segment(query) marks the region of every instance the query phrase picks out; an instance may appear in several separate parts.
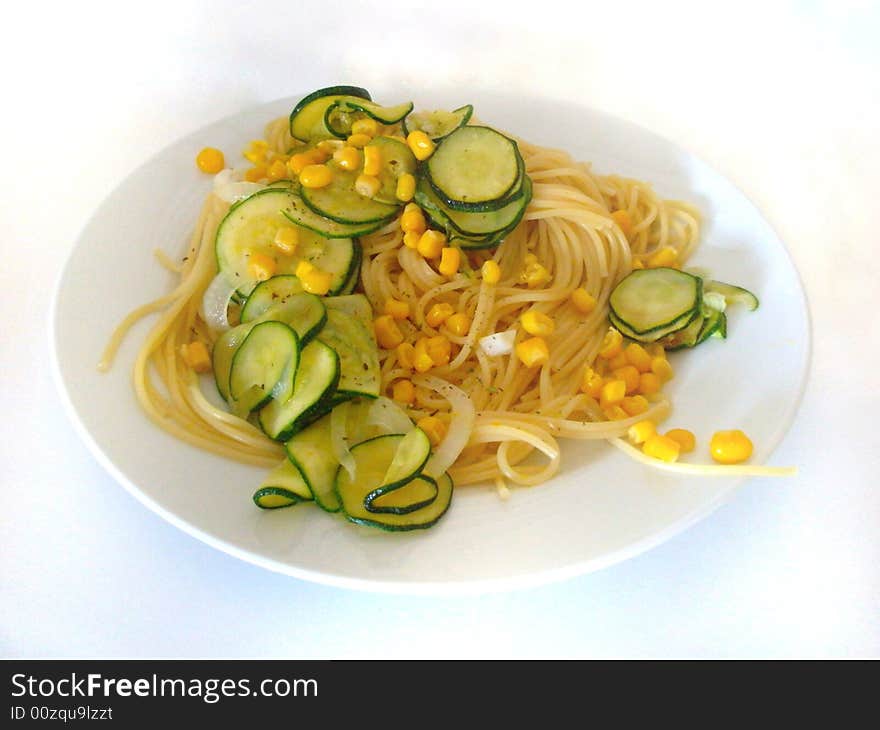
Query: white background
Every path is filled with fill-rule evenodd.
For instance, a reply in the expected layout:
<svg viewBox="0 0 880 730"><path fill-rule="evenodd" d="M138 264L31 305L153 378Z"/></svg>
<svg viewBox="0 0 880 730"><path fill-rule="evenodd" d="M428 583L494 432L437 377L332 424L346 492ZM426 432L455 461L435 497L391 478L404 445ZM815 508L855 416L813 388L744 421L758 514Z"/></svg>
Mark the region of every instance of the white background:
<svg viewBox="0 0 880 730"><path fill-rule="evenodd" d="M871 2L760 3L600 3L567 10L566 3L414 2L352 3L238 2L17 3L4 11L0 47L5 103L0 128L6 167L0 199L0 296L5 314L0 332L0 414L0 657L262 657L318 658L403 657L880 657L880 351L877 331L880 170L880 10ZM815 353L802 409L773 463L800 465L800 476L788 481L752 480L731 503L658 549L597 573L522 592L449 599L361 593L313 584L264 571L209 548L149 512L102 471L66 421L50 372L46 308L62 263L92 211L131 170L178 137L255 104L341 81L417 87L507 88L573 98L654 130L701 156L746 191L786 242L805 284L811 309Z"/></svg>

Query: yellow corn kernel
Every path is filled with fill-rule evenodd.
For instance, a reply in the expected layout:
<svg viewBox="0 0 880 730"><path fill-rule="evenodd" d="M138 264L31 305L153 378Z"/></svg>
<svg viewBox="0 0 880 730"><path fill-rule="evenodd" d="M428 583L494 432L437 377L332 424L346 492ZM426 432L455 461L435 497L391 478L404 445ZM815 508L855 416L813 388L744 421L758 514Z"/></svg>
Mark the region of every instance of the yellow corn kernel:
<svg viewBox="0 0 880 730"><path fill-rule="evenodd" d="M439 231L428 229L420 237L417 247L418 252L425 258L432 259L440 257L443 249L447 241L447 236Z"/></svg>
<svg viewBox="0 0 880 730"><path fill-rule="evenodd" d="M611 405L620 404L626 395L626 385L625 381L617 379L612 379L603 384L600 394L600 406L604 408Z"/></svg>
<svg viewBox="0 0 880 730"><path fill-rule="evenodd" d="M420 130L414 130L406 137L406 142L413 154L418 160L422 161L431 156L436 146L435 144L426 133Z"/></svg>
<svg viewBox="0 0 880 730"><path fill-rule="evenodd" d="M407 247L413 249L417 249L419 240L422 234L417 231L406 231L403 236L403 244Z"/></svg>
<svg viewBox="0 0 880 730"><path fill-rule="evenodd" d="M397 179L396 194L397 199L402 202L409 202L413 197L415 191L416 181L414 176L409 173L404 173Z"/></svg>
<svg viewBox="0 0 880 730"><path fill-rule="evenodd" d="M332 273L320 270L313 267L308 272L299 277L303 288L306 292L321 296L326 295L329 291L332 285L333 279Z"/></svg>
<svg viewBox="0 0 880 730"><path fill-rule="evenodd" d="M379 130L378 123L373 118L368 117L355 120L352 124L351 129L352 134L363 134L371 137L375 137Z"/></svg>
<svg viewBox="0 0 880 730"><path fill-rule="evenodd" d="M652 358L642 345L635 343L630 343L625 347L624 352L628 362L636 368L640 373L651 371Z"/></svg>
<svg viewBox="0 0 880 730"><path fill-rule="evenodd" d="M352 171L359 169L361 165L362 154L359 150L352 146L346 145L340 148L333 153L333 159L336 165L345 170Z"/></svg>
<svg viewBox="0 0 880 730"><path fill-rule="evenodd" d="M570 296L572 303L577 310L584 314L589 314L596 308L597 300L588 292L584 288L579 288L574 290Z"/></svg>
<svg viewBox="0 0 880 730"><path fill-rule="evenodd" d="M361 133L349 135L346 141L349 146L358 148L362 148L369 144L372 141L369 135Z"/></svg>
<svg viewBox="0 0 880 730"><path fill-rule="evenodd" d="M627 364L612 371L612 375L617 379L622 380L626 383L626 394L630 395L639 391L641 374L635 366Z"/></svg>
<svg viewBox="0 0 880 730"><path fill-rule="evenodd" d="M658 376L659 379L664 382L672 379L674 372L670 364L665 356L656 356L651 358L651 364L650 368L651 372Z"/></svg>
<svg viewBox="0 0 880 730"><path fill-rule="evenodd" d="M638 389L641 394L646 395L651 395L659 392L662 385L660 378L652 372L640 373L640 380Z"/></svg>
<svg viewBox="0 0 880 730"><path fill-rule="evenodd" d="M628 212L625 210L616 210L611 215L612 219L617 223L621 230L627 238L632 234L632 222Z"/></svg>
<svg viewBox="0 0 880 730"><path fill-rule="evenodd" d="M244 175L244 179L249 182L258 182L266 177L266 169L263 167L253 167L245 171Z"/></svg>
<svg viewBox="0 0 880 730"><path fill-rule="evenodd" d="M416 424L427 436L432 446L436 447L444 440L448 429L447 425L439 418L435 416L427 416L420 419Z"/></svg>
<svg viewBox="0 0 880 730"><path fill-rule="evenodd" d="M665 246L650 256L647 262L648 268L672 267L677 263L678 257L678 253L676 249L670 246Z"/></svg>
<svg viewBox="0 0 880 730"><path fill-rule="evenodd" d="M273 242L274 247L281 253L285 255L292 255L295 251L299 241L299 237L298 230L291 226L280 226L276 232Z"/></svg>
<svg viewBox="0 0 880 730"><path fill-rule="evenodd" d="M251 277L259 281L263 281L269 279L275 274L276 268L276 260L265 254L258 252L252 252L248 258L247 268Z"/></svg>
<svg viewBox="0 0 880 730"><path fill-rule="evenodd" d="M378 178L372 175L364 174L360 174L356 179L354 186L357 193L365 197L371 198L376 195L379 191L381 184Z"/></svg>
<svg viewBox="0 0 880 730"><path fill-rule="evenodd" d="M396 381L392 387L392 397L395 401L409 405L413 404L415 400L415 387L411 380L402 379Z"/></svg>
<svg viewBox="0 0 880 730"><path fill-rule="evenodd" d="M181 345L180 351L184 361L188 367L198 373L206 373L212 371L212 361L205 343L199 340Z"/></svg>
<svg viewBox="0 0 880 730"><path fill-rule="evenodd" d="M735 464L745 461L751 456L753 449L753 444L746 434L742 430L722 430L713 434L710 443L710 452L713 459L717 462L724 464Z"/></svg>
<svg viewBox="0 0 880 730"><path fill-rule="evenodd" d="M448 338L442 335L427 338L426 345L426 350L434 365L439 367L447 365L451 358L451 343Z"/></svg>
<svg viewBox="0 0 880 730"><path fill-rule="evenodd" d="M442 247L440 255L440 261L438 265L438 271L445 276L452 277L458 272L461 260L461 253L459 249L454 247Z"/></svg>
<svg viewBox="0 0 880 730"><path fill-rule="evenodd" d="M374 328L378 344L383 348L388 350L397 348L403 341L404 337L395 320L390 315L381 315L374 320Z"/></svg>
<svg viewBox="0 0 880 730"><path fill-rule="evenodd" d="M425 320L428 325L434 328L438 328L444 322L455 312L454 308L451 304L444 302L439 302L431 306L426 315Z"/></svg>
<svg viewBox="0 0 880 730"><path fill-rule="evenodd" d="M655 434L647 439L644 443L642 449L647 456L669 463L677 461L680 451L680 446L678 442L666 436Z"/></svg>
<svg viewBox="0 0 880 730"><path fill-rule="evenodd" d="M315 266L305 259L301 259L297 264L294 274L299 278L300 278L315 270Z"/></svg>
<svg viewBox="0 0 880 730"><path fill-rule="evenodd" d="M666 357L666 353L664 348L661 343L657 342L653 342L646 345L646 349L652 357Z"/></svg>
<svg viewBox="0 0 880 730"><path fill-rule="evenodd" d="M397 360L399 365L404 368L413 369L414 365L414 360L415 350L413 345L407 342L403 342L396 348Z"/></svg>
<svg viewBox="0 0 880 730"><path fill-rule="evenodd" d="M333 157L338 150L342 149L345 143L341 140L337 139L332 140L328 139L319 142L316 146L316 148L329 157Z"/></svg>
<svg viewBox="0 0 880 730"><path fill-rule="evenodd" d="M426 372L431 369L434 365L433 361L427 351L427 338L423 337L416 341L414 348L413 359L413 366L416 371L422 373Z"/></svg>
<svg viewBox="0 0 880 730"><path fill-rule="evenodd" d="M322 164L310 164L305 167L300 174L299 179L303 187L310 188L320 188L325 187L331 183L333 178L332 170L326 165Z"/></svg>
<svg viewBox="0 0 880 730"><path fill-rule="evenodd" d="M536 261L526 261L521 277L521 281L526 284L529 288L537 288L550 281L551 276L547 268Z"/></svg>
<svg viewBox="0 0 880 730"><path fill-rule="evenodd" d="M219 173L225 167L225 159L223 154L220 150L210 147L205 147L196 155L196 163L199 169L203 172L211 174Z"/></svg>
<svg viewBox="0 0 880 730"><path fill-rule="evenodd" d="M622 352L622 347L623 339L621 333L614 329L609 329L604 338L599 352L599 356L605 359L610 359L618 355Z"/></svg>
<svg viewBox="0 0 880 730"><path fill-rule="evenodd" d="M270 183L279 180L284 179L287 173L287 167L284 161L280 159L275 159L269 166L266 172L266 176Z"/></svg>
<svg viewBox="0 0 880 730"><path fill-rule="evenodd" d="M645 268L645 266L641 259L635 256L632 260L631 266L632 270L640 270Z"/></svg>
<svg viewBox="0 0 880 730"><path fill-rule="evenodd" d="M611 405L602 409L607 420L620 420L628 418L629 416L625 409L620 405Z"/></svg>
<svg viewBox="0 0 880 730"><path fill-rule="evenodd" d="M363 169L364 174L374 176L378 176L382 169L382 158L381 147L374 145L369 145L364 148L363 153L364 158Z"/></svg>
<svg viewBox="0 0 880 730"><path fill-rule="evenodd" d="M268 148L268 144L265 140L255 139L250 142L243 153L243 156L254 165L259 165L266 162Z"/></svg>
<svg viewBox="0 0 880 730"><path fill-rule="evenodd" d="M609 371L613 371L627 366L629 363L624 353L622 352L613 357L607 360L607 366Z"/></svg>
<svg viewBox="0 0 880 730"><path fill-rule="evenodd" d="M386 300L384 308L384 313L390 316L394 319L399 320L407 319L410 314L410 307L409 302L399 300L392 298Z"/></svg>
<svg viewBox="0 0 880 730"><path fill-rule="evenodd" d="M599 398L601 394L601 390L604 383L604 378L591 367L586 367L580 388L582 392L586 393L595 399Z"/></svg>
<svg viewBox="0 0 880 730"><path fill-rule="evenodd" d="M526 332L533 335L544 336L550 336L555 330L555 323L553 319L542 312L531 309L522 314L520 318L521 325Z"/></svg>
<svg viewBox="0 0 880 730"><path fill-rule="evenodd" d="M455 313L448 317L443 325L453 334L459 336L463 336L468 333L471 323L470 317L463 313Z"/></svg>
<svg viewBox="0 0 880 730"><path fill-rule="evenodd" d="M500 279L501 275L500 267L496 261L490 259L490 260L485 261L481 268L482 277L484 282L491 285L497 284Z"/></svg>
<svg viewBox="0 0 880 730"><path fill-rule="evenodd" d="M405 208L400 218L400 227L405 232L414 232L421 234L425 232L427 227L424 214L420 207L414 203L410 203Z"/></svg>
<svg viewBox="0 0 880 730"><path fill-rule="evenodd" d="M632 425L627 432L627 436L633 444L641 444L647 441L648 439L656 434L656 424L651 420L643 420Z"/></svg>
<svg viewBox="0 0 880 730"><path fill-rule="evenodd" d="M297 153L291 156L287 161L288 171L298 177L307 166L315 164L323 164L329 157L319 149L310 149L303 152Z"/></svg>
<svg viewBox="0 0 880 730"><path fill-rule="evenodd" d="M648 409L650 404L644 396L640 395L636 395L634 396L627 396L622 400L620 405L629 416L634 416L644 414Z"/></svg>
<svg viewBox="0 0 880 730"><path fill-rule="evenodd" d="M688 453L693 452L696 446L696 440L695 436L691 431L684 429L670 429L665 435L665 436L674 440L679 444L681 453Z"/></svg>
<svg viewBox="0 0 880 730"><path fill-rule="evenodd" d="M535 367L545 364L549 359L549 350L545 340L541 337L535 336L516 345L515 350L517 356L526 367Z"/></svg>

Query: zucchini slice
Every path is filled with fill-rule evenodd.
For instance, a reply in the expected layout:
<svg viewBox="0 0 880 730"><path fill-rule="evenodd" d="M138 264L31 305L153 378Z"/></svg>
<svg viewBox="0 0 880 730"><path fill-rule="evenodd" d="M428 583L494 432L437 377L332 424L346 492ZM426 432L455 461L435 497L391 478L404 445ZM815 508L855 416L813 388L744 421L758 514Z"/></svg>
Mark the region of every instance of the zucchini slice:
<svg viewBox="0 0 880 730"><path fill-rule="evenodd" d="M346 224L331 220L315 212L305 204L301 197L297 195L290 195L289 206L281 211L287 219L306 229L323 237L332 239L339 238L353 238L367 234L379 229L385 224L384 220L369 223L355 224Z"/></svg>
<svg viewBox="0 0 880 730"><path fill-rule="evenodd" d="M392 125L398 123L412 111L414 103L408 102L388 107L366 100L353 97L339 98L326 109L324 116L324 127L333 135L342 139L347 138L351 133L353 123L360 118L369 117L383 124Z"/></svg>
<svg viewBox="0 0 880 730"><path fill-rule="evenodd" d="M300 230L300 240L294 255L284 255L272 243L279 228L290 225L288 214L299 199L285 188L267 188L248 197L232 207L219 225L215 242L215 249L218 267L236 287L239 295L248 296L260 281L249 271L248 261L253 254L261 254L274 260L277 274L293 274L300 260L305 259L320 269L333 275L330 294L339 292L347 281L355 261L355 247L360 245L350 237L326 237L308 230Z"/></svg>
<svg viewBox="0 0 880 730"><path fill-rule="evenodd" d="M488 127L478 126L465 126L457 129L442 141L428 160L426 168L430 183L441 200L450 208L471 212L497 209L508 203L517 193L524 166L515 141Z"/></svg>
<svg viewBox="0 0 880 730"><path fill-rule="evenodd" d="M353 225L375 223L383 224L391 219L398 212L398 204L391 205L363 196L355 190L355 182L359 173L340 170L334 170L333 179L329 185L319 188L302 188L301 196L306 205L315 213L338 223Z"/></svg>
<svg viewBox="0 0 880 730"><path fill-rule="evenodd" d="M702 281L699 277L671 268L636 269L618 283L609 298L610 310L616 320L624 326L628 334L635 339L672 327L678 329L688 324L702 308Z"/></svg>
<svg viewBox="0 0 880 730"><path fill-rule="evenodd" d="M334 349L339 358L339 380L336 387L338 394L351 397L362 396L377 398L381 391L381 379L377 345L371 327L366 327L362 322L339 309L331 307L327 312L327 321L317 337L325 344Z"/></svg>
<svg viewBox="0 0 880 730"><path fill-rule="evenodd" d="M318 506L329 512L337 512L341 507L334 491L335 474L339 465L334 455L331 443L331 415L325 415L292 437L285 445L289 461L296 466Z"/></svg>
<svg viewBox="0 0 880 730"><path fill-rule="evenodd" d="M258 507L269 510L292 506L307 501L312 501L313 497L310 489L299 470L289 459L286 458L266 476L253 496L253 500Z"/></svg>
<svg viewBox="0 0 880 730"><path fill-rule="evenodd" d="M286 441L310 422L323 406L326 398L333 394L339 379L339 357L333 349L318 340L314 340L302 349L298 369L291 389L278 391L272 400L259 411L259 422L261 427L269 437L279 441Z"/></svg>
<svg viewBox="0 0 880 730"><path fill-rule="evenodd" d="M727 304L738 303L744 304L749 311L755 311L759 306L759 301L756 295L744 288L718 281L712 280L704 280L703 288L705 293L717 293L724 297Z"/></svg>
<svg viewBox="0 0 880 730"><path fill-rule="evenodd" d="M609 322L623 335L634 340L645 343L650 343L659 341L666 337L687 327L695 320L701 320L702 318L700 310L694 310L684 317L672 323L667 327L659 328L648 333L639 334L632 331L611 312L609 312Z"/></svg>
<svg viewBox="0 0 880 730"><path fill-rule="evenodd" d="M290 391L299 362L300 343L296 332L283 322L275 321L265 321L253 326L232 357L229 379L229 401L233 411L243 417L268 402L276 392Z"/></svg>
<svg viewBox="0 0 880 730"><path fill-rule="evenodd" d="M336 309L356 319L367 329L368 333L372 333L373 310L366 296L362 294L351 294L342 296L326 297L323 302L328 309Z"/></svg>
<svg viewBox="0 0 880 730"><path fill-rule="evenodd" d="M325 126L325 114L328 108L341 99L356 98L370 100L370 93L361 87L341 85L320 89L306 96L295 105L290 115L289 122L291 136L304 142L327 138L334 136Z"/></svg>
<svg viewBox="0 0 880 730"><path fill-rule="evenodd" d="M470 103L452 111L439 110L416 112L407 115L403 121L403 127L406 135L417 130L425 132L433 141L438 142L460 127L465 126L469 121L473 113L473 107Z"/></svg>
<svg viewBox="0 0 880 730"><path fill-rule="evenodd" d="M380 189L372 199L386 204L398 206L402 204L396 195L398 179L404 174L416 174L418 163L410 148L398 139L382 136L373 139L366 147L374 146L379 148L382 161L381 169L379 175Z"/></svg>
<svg viewBox="0 0 880 730"><path fill-rule="evenodd" d="M704 317L703 324L698 335L695 345L699 345L711 337L721 338L722 339L726 338L726 313L708 308L704 310Z"/></svg>

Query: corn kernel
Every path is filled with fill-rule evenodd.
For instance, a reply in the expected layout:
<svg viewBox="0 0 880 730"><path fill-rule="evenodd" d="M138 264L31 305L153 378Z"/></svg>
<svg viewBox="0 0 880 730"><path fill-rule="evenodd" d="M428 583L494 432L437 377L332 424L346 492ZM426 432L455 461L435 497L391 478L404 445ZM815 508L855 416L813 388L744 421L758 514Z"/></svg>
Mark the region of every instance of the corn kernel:
<svg viewBox="0 0 880 730"><path fill-rule="evenodd" d="M273 240L274 247L281 253L285 255L292 255L295 251L298 244L299 238L298 230L291 226L282 226L279 227Z"/></svg>
<svg viewBox="0 0 880 730"><path fill-rule="evenodd" d="M665 436L674 440L679 444L681 453L688 453L693 452L696 446L696 440L695 436L691 431L684 429L670 429L665 435Z"/></svg>
<svg viewBox="0 0 880 730"><path fill-rule="evenodd" d="M263 281L269 279L275 274L276 268L276 260L265 254L258 252L252 252L248 258L247 268L251 277L259 281Z"/></svg>
<svg viewBox="0 0 880 730"><path fill-rule="evenodd" d="M381 147L374 145L369 145L364 148L363 153L364 158L363 169L364 174L374 176L378 176L382 169L382 158Z"/></svg>
<svg viewBox="0 0 880 730"><path fill-rule="evenodd" d="M642 447L643 453L648 456L669 463L676 462L680 453L680 446L677 441L662 435L655 434L647 439Z"/></svg>
<svg viewBox="0 0 880 730"><path fill-rule="evenodd" d="M453 334L459 336L465 336L468 332L471 324L471 320L465 313L455 313L448 317L443 325Z"/></svg>
<svg viewBox="0 0 880 730"><path fill-rule="evenodd" d="M279 180L284 179L287 173L287 167L284 161L280 159L275 159L269 166L266 172L266 176L270 183Z"/></svg>
<svg viewBox="0 0 880 730"><path fill-rule="evenodd" d="M377 135L379 128L376 120L369 117L364 117L353 122L351 126L351 132L356 135L361 134L373 137Z"/></svg>
<svg viewBox="0 0 880 730"><path fill-rule="evenodd" d="M439 302L431 306L426 315L425 320L428 325L432 327L437 328L451 316L455 310L451 304L444 302Z"/></svg>
<svg viewBox="0 0 880 730"><path fill-rule="evenodd" d="M451 343L443 334L438 336L427 338L426 345L426 350L433 363L433 365L439 367L447 365L451 358Z"/></svg>
<svg viewBox="0 0 880 730"><path fill-rule="evenodd" d="M654 422L650 420L643 420L634 424L628 429L627 434L630 441L634 444L641 444L647 441L648 439L656 434L656 427Z"/></svg>
<svg viewBox="0 0 880 730"><path fill-rule="evenodd" d="M607 420L622 420L628 418L629 416L625 410L619 405L611 405L602 409Z"/></svg>
<svg viewBox="0 0 880 730"><path fill-rule="evenodd" d="M249 182L258 182L266 177L266 169L263 167L253 167L245 171L244 175L244 179Z"/></svg>
<svg viewBox="0 0 880 730"><path fill-rule="evenodd" d="M623 339L621 333L614 329L609 329L604 338L599 352L599 356L606 359L610 359L616 356L622 352L622 347Z"/></svg>
<svg viewBox="0 0 880 730"><path fill-rule="evenodd" d="M459 249L454 247L442 247L440 255L441 257L438 266L438 271L445 276L452 277L458 272L461 260L461 253Z"/></svg>
<svg viewBox="0 0 880 730"><path fill-rule="evenodd" d="M252 140L243 153L243 156L254 165L259 165L266 162L268 147L268 143L264 140Z"/></svg>
<svg viewBox="0 0 880 730"><path fill-rule="evenodd" d="M333 153L333 159L336 165L345 170L352 171L359 169L361 165L362 154L359 150L352 146L347 145L340 148Z"/></svg>
<svg viewBox="0 0 880 730"><path fill-rule="evenodd" d="M434 365L433 361L427 351L427 338L423 337L416 341L414 348L413 359L413 367L418 372L423 373L431 369Z"/></svg>
<svg viewBox="0 0 880 730"><path fill-rule="evenodd" d="M212 371L212 362L206 344L198 339L188 344L183 344L180 349L181 354L185 363L193 370L198 373L206 373Z"/></svg>
<svg viewBox="0 0 880 730"><path fill-rule="evenodd" d="M210 147L205 147L197 154L196 163L199 169L203 172L211 174L219 173L225 167L225 161L223 153L218 149Z"/></svg>
<svg viewBox="0 0 880 730"><path fill-rule="evenodd" d="M420 419L417 423L417 427L424 431L433 447L438 446L445 438L447 431L447 425L439 418L435 416L427 416Z"/></svg>
<svg viewBox="0 0 880 730"><path fill-rule="evenodd" d="M392 387L392 396L393 400L410 405L414 404L415 398L415 387L411 380L402 379L395 382Z"/></svg>
<svg viewBox="0 0 880 730"><path fill-rule="evenodd" d="M291 156L287 161L288 171L298 177L307 166L315 164L323 164L329 157L319 149L310 149L303 152L297 153Z"/></svg>
<svg viewBox="0 0 880 730"><path fill-rule="evenodd" d="M613 376L617 379L622 380L626 383L626 394L630 395L639 391L640 385L641 374L635 366L628 364L612 371Z"/></svg>
<svg viewBox="0 0 880 730"><path fill-rule="evenodd" d="M629 363L635 367L640 373L647 372L651 370L652 359L643 346L637 343L629 343L624 350L625 355Z"/></svg>
<svg viewBox="0 0 880 730"><path fill-rule="evenodd" d="M403 236L403 243L405 247L413 249L417 249L419 240L422 234L417 231L406 231Z"/></svg>
<svg viewBox="0 0 880 730"><path fill-rule="evenodd" d="M482 277L484 282L491 285L497 284L500 279L501 275L500 267L496 261L491 259L486 261L485 261L481 268Z"/></svg>
<svg viewBox="0 0 880 730"><path fill-rule="evenodd" d="M521 277L521 281L526 284L529 288L537 288L550 281L551 276L547 268L536 261L529 260L525 264Z"/></svg>
<svg viewBox="0 0 880 730"><path fill-rule="evenodd" d="M329 158L334 156L336 152L344 147L344 141L337 139L332 140L328 139L318 142L316 148Z"/></svg>
<svg viewBox="0 0 880 730"><path fill-rule="evenodd" d="M674 374L672 367L665 356L656 356L651 359L650 370L663 382L670 380Z"/></svg>
<svg viewBox="0 0 880 730"><path fill-rule="evenodd" d="M432 259L438 258L441 254L447 240L446 235L433 229L428 229L422 234L419 240L417 247L418 252L425 258Z"/></svg>
<svg viewBox="0 0 880 730"><path fill-rule="evenodd" d="M347 140L347 144L353 147L359 148L363 148L371 142L371 138L368 134L358 133L349 136Z"/></svg>
<svg viewBox="0 0 880 730"><path fill-rule="evenodd" d="M641 270L645 268L645 266L641 259L637 257L633 257L631 265L631 270Z"/></svg>
<svg viewBox="0 0 880 730"><path fill-rule="evenodd" d="M743 431L737 429L714 432L710 442L710 453L715 461L724 464L735 464L745 461L751 456L753 449L753 443Z"/></svg>
<svg viewBox="0 0 880 730"><path fill-rule="evenodd" d="M646 395L654 394L660 391L662 384L660 378L652 372L640 373L640 381L638 389L641 394Z"/></svg>
<svg viewBox="0 0 880 730"><path fill-rule="evenodd" d="M300 278L315 270L314 264L305 259L301 259L297 264L295 271L295 275Z"/></svg>
<svg viewBox="0 0 880 730"><path fill-rule="evenodd" d="M621 406L629 416L634 416L644 414L648 409L650 404L644 396L640 395L636 395L634 396L626 396L621 402Z"/></svg>
<svg viewBox="0 0 880 730"><path fill-rule="evenodd" d="M422 161L431 156L436 146L435 144L426 133L420 130L415 130L410 132L406 139L407 144L417 160Z"/></svg>
<svg viewBox="0 0 880 730"><path fill-rule="evenodd" d="M415 177L409 173L404 173L398 178L396 188L396 196L399 201L404 202L410 201L413 197L415 191L416 183Z"/></svg>
<svg viewBox="0 0 880 730"><path fill-rule="evenodd" d="M413 369L414 365L414 360L415 350L413 345L407 342L403 342L396 348L397 360L399 365L404 368Z"/></svg>
<svg viewBox="0 0 880 730"><path fill-rule="evenodd" d="M553 319L542 312L532 309L523 313L520 318L521 325L526 332L533 335L548 336L552 334L555 330L555 323Z"/></svg>
<svg viewBox="0 0 880 730"><path fill-rule="evenodd" d="M584 314L589 314L596 308L597 300L588 292L582 288L576 288L571 295L571 302L578 311Z"/></svg>
<svg viewBox="0 0 880 730"><path fill-rule="evenodd" d="M400 320L407 319L410 314L410 307L409 302L399 300L392 298L390 298L385 301L384 313L390 316L394 319Z"/></svg>
<svg viewBox="0 0 880 730"><path fill-rule="evenodd" d="M333 178L332 170L327 166L323 164L310 164L305 167L300 174L299 179L303 187L315 189L325 187L331 183Z"/></svg>
<svg viewBox="0 0 880 730"><path fill-rule="evenodd" d="M646 349L652 357L666 357L666 353L664 348L661 343L657 342L653 342L646 345Z"/></svg>
<svg viewBox="0 0 880 730"><path fill-rule="evenodd" d="M625 210L616 210L611 215L612 219L618 224L625 237L629 238L632 232L632 222L628 212Z"/></svg>
<svg viewBox="0 0 880 730"><path fill-rule="evenodd" d="M377 341L380 346L385 349L396 349L403 341L404 337L395 320L391 317L387 315L381 315L375 319L374 325Z"/></svg>
<svg viewBox="0 0 880 730"><path fill-rule="evenodd" d="M333 281L333 276L330 272L326 272L318 269L304 259L298 263L295 273L306 292L318 295L324 295L328 293Z"/></svg>
<svg viewBox="0 0 880 730"><path fill-rule="evenodd" d="M604 383L600 395L600 404L603 408L611 405L615 405L620 403L626 395L626 385L625 381L617 379L612 379Z"/></svg>
<svg viewBox="0 0 880 730"><path fill-rule="evenodd" d="M650 256L647 262L648 268L671 267L677 263L678 253L676 249L670 246L665 246Z"/></svg>
<svg viewBox="0 0 880 730"><path fill-rule="evenodd" d="M582 392L586 393L595 399L600 398L602 387L604 384L604 378L591 367L586 367L580 388Z"/></svg>
<svg viewBox="0 0 880 730"><path fill-rule="evenodd" d="M376 195L379 191L381 184L378 178L374 176L365 174L360 174L356 179L354 187L357 193L365 197L370 198Z"/></svg>
<svg viewBox="0 0 880 730"><path fill-rule="evenodd" d="M424 214L419 206L413 203L409 203L405 208L403 213L400 218L400 227L405 232L415 232L421 234L425 232L427 227Z"/></svg>
<svg viewBox="0 0 880 730"><path fill-rule="evenodd" d="M519 343L515 347L515 351L517 356L526 367L535 367L545 364L549 359L549 350L545 340L542 337L536 336Z"/></svg>
<svg viewBox="0 0 880 730"><path fill-rule="evenodd" d="M623 352L621 352L614 357L607 360L607 366L609 371L613 371L628 366L629 362Z"/></svg>

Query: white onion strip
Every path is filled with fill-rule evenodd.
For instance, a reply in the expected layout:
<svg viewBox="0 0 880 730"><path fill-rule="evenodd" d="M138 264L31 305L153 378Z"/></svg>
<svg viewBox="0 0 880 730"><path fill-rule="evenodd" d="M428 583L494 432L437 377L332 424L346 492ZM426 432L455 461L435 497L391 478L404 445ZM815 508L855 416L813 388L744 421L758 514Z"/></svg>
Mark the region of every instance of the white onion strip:
<svg viewBox="0 0 880 730"><path fill-rule="evenodd" d="M231 328L228 319L228 306L236 290L221 272L211 282L204 293L201 305L201 316L211 329L217 332L223 332Z"/></svg>
<svg viewBox="0 0 880 730"><path fill-rule="evenodd" d="M234 203L264 188L263 184L241 180L242 171L227 168L216 174L213 181L213 191L216 196L225 202L230 203Z"/></svg>
<svg viewBox="0 0 880 730"><path fill-rule="evenodd" d="M513 351L516 334L516 329L511 329L505 331L493 333L482 338L479 341L480 348L489 356L497 356L509 354Z"/></svg>
<svg viewBox="0 0 880 730"><path fill-rule="evenodd" d="M351 479L355 480L356 466L355 460L349 448L348 435L349 401L346 401L336 406L331 412L330 432L331 448L336 459L347 471Z"/></svg>
<svg viewBox="0 0 880 730"><path fill-rule="evenodd" d="M437 478L449 469L462 452L471 437L476 417L474 404L466 393L455 385L434 376L423 375L413 378L413 384L434 390L450 402L452 416L446 436L436 449L423 470L427 475Z"/></svg>

